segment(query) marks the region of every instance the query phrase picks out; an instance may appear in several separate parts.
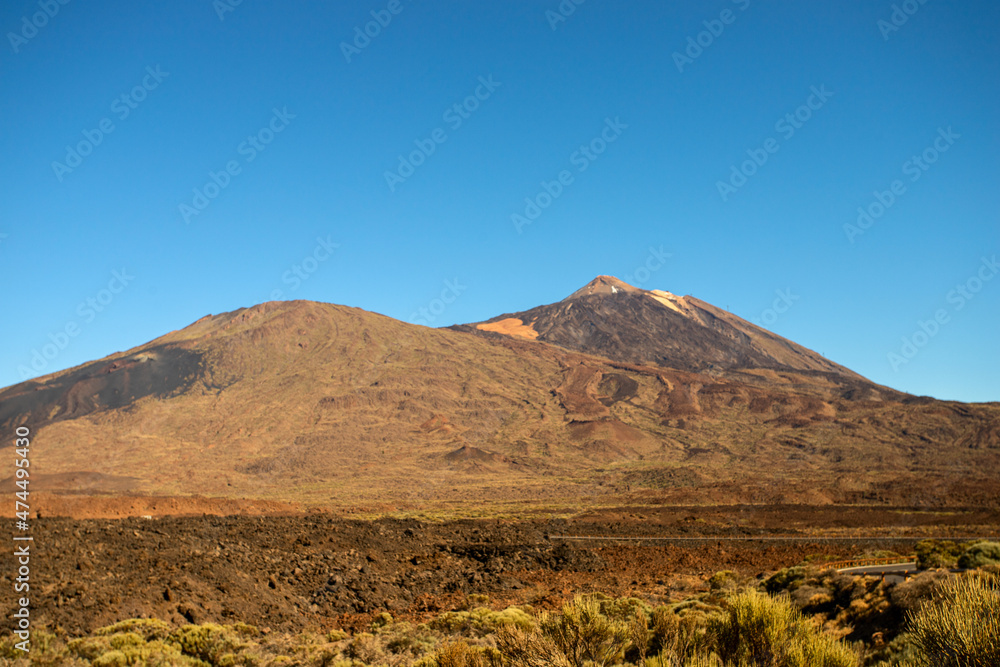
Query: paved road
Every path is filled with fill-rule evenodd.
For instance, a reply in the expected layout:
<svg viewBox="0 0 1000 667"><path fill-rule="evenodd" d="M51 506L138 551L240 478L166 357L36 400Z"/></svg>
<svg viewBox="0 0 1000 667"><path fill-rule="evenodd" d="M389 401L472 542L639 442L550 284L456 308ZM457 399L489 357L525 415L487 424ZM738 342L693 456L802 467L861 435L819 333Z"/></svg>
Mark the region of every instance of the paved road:
<svg viewBox="0 0 1000 667"><path fill-rule="evenodd" d="M953 537L901 536L884 535L880 536L860 536L856 535L815 537L815 536L790 535L784 536L777 535L703 536L651 536L549 535L547 539L554 540L581 541L589 540L600 541L650 541L673 542L760 541L798 542L917 542L930 539L959 541L996 540L1000 538L994 537Z"/></svg>
<svg viewBox="0 0 1000 667"><path fill-rule="evenodd" d="M878 565L844 568L839 569L838 572L857 575L878 576L883 576L888 581L898 582L906 580L907 575L911 575L917 573L917 565L914 561L905 563L900 563L884 565Z"/></svg>

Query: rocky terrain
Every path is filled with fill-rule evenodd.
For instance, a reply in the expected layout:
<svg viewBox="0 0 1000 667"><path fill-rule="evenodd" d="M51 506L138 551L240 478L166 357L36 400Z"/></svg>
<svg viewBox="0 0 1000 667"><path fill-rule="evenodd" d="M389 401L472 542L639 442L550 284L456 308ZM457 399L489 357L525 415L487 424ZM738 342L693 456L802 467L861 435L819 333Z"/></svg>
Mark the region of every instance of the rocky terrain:
<svg viewBox="0 0 1000 667"><path fill-rule="evenodd" d="M598 511L573 518L526 521L478 520L430 522L411 519L367 521L349 520L327 514L275 516L209 516L111 520L40 519L34 522L32 612L35 622L75 636L132 617L157 617L174 623L243 622L277 630L338 627L363 628L383 610L399 618L421 619L442 611L465 608L479 596L487 596L495 605L530 604L539 608L555 608L578 592L597 591L615 595L635 595L658 605L704 589L708 578L718 570L732 570L748 578L796 564L808 557L844 558L888 548L907 554L917 540L930 535L986 536L1000 524L1000 513L996 509L939 513L871 508L741 507L618 508ZM6 550L0 558L0 587L12 586L13 556ZM620 539L565 540L567 536Z"/></svg>

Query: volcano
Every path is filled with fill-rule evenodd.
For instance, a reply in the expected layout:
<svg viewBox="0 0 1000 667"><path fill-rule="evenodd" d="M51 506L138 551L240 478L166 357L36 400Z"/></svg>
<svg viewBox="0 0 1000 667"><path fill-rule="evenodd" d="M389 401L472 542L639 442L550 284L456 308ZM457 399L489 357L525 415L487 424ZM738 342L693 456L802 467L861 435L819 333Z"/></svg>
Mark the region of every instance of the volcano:
<svg viewBox="0 0 1000 667"><path fill-rule="evenodd" d="M480 512L485 509L516 512L634 503L886 503L940 507L995 504L1000 488L1000 404L962 404L911 396L871 382L829 359L693 297L636 288L612 277L600 276L558 303L442 330L413 325L356 308L306 301L273 302L206 317L132 350L0 390L0 429L28 426L32 433L32 488L36 506L50 513L111 512L154 515L164 507L232 507L235 502L366 513L390 511Z"/></svg>
<svg viewBox="0 0 1000 667"><path fill-rule="evenodd" d="M666 291L639 289L611 276L600 276L559 302L518 313L505 314L483 322L457 328L466 331L472 329L546 342L568 349L633 363L650 364L695 372L723 372L744 369L774 369L833 375L842 380L867 382L859 375L805 348L692 296L678 296Z"/></svg>

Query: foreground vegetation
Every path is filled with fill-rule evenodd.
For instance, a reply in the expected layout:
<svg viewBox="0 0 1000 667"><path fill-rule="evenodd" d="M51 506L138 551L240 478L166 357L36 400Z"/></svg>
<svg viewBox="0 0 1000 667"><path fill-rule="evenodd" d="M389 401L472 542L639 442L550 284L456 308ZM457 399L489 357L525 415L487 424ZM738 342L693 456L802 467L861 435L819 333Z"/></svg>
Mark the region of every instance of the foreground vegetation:
<svg viewBox="0 0 1000 667"><path fill-rule="evenodd" d="M901 667L1000 665L1000 580L996 566L959 575L937 574L901 595L921 599L910 606L902 631L889 643L851 641L852 623L869 623L875 589L864 583L873 580L852 578L862 584L837 614L803 613L799 609L835 602L836 586L823 594L820 581L801 575L800 568L788 568L765 581L764 590L741 585L731 573L719 573L710 580L711 592L672 606L653 607L636 598L612 598L598 594L577 597L558 612L535 613L528 607L511 607L498 612L485 607L443 613L427 623L397 622L387 613L375 618L368 631L349 635L343 632L285 634L264 632L243 623L174 626L157 619L131 619L99 630L90 636L66 640L49 633L35 633L30 661L14 648L13 637L0 643L0 664L117 667L143 665L166 667L248 667L307 666L358 667L373 665L432 667L765 667L858 667L864 664L897 665ZM803 589L810 593L811 604L796 604Z"/></svg>

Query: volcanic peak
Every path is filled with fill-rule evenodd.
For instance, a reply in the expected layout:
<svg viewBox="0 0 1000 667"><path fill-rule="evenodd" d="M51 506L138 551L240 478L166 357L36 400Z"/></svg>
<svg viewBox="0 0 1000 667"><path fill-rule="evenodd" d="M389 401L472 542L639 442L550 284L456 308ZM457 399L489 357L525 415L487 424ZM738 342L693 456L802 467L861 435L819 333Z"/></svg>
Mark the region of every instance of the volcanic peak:
<svg viewBox="0 0 1000 667"><path fill-rule="evenodd" d="M609 295L623 293L641 293L645 291L635 287L615 277L604 275L599 275L585 286L574 292L562 301L569 301L588 296L600 294L605 295Z"/></svg>

